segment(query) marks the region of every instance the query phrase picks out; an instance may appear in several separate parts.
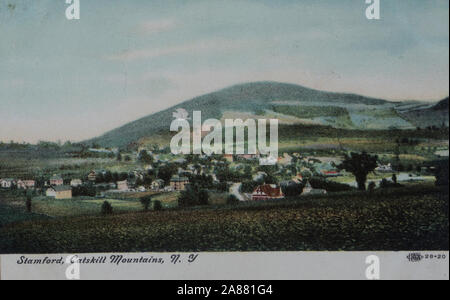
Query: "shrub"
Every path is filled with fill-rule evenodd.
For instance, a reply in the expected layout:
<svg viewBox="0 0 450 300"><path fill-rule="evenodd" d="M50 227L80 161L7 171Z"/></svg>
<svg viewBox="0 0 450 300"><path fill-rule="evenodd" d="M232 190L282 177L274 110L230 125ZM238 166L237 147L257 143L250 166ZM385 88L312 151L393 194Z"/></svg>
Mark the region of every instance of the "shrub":
<svg viewBox="0 0 450 300"><path fill-rule="evenodd" d="M113 212L113 208L111 204L107 201L105 201L102 206L101 209L102 216L103 215L111 215Z"/></svg>
<svg viewBox="0 0 450 300"><path fill-rule="evenodd" d="M161 201L157 200L155 202L154 200L153 207L154 211L162 211L163 209L163 207Z"/></svg>
<svg viewBox="0 0 450 300"><path fill-rule="evenodd" d="M298 196L303 193L304 186L303 184L295 182L296 181L287 181L289 182L285 182L281 183L281 187L283 194L287 197L294 197Z"/></svg>
<svg viewBox="0 0 450 300"><path fill-rule="evenodd" d="M148 211L151 203L151 197L144 197L140 199L140 201L144 209L144 211Z"/></svg>
<svg viewBox="0 0 450 300"><path fill-rule="evenodd" d="M369 183L368 187L369 193L373 193L376 187L375 181L374 183L373 181Z"/></svg>
<svg viewBox="0 0 450 300"><path fill-rule="evenodd" d="M436 181L436 186L448 186L449 184L449 162L448 160L444 160L444 161L438 163L436 169L435 173Z"/></svg>
<svg viewBox="0 0 450 300"><path fill-rule="evenodd" d="M383 178L380 184L380 188L384 189L391 188L397 188L402 187L402 185L397 183L388 181L387 179Z"/></svg>
<svg viewBox="0 0 450 300"><path fill-rule="evenodd" d="M29 213L33 212L32 211L32 197L29 195L27 195L26 202L26 211Z"/></svg>
<svg viewBox="0 0 450 300"><path fill-rule="evenodd" d="M178 199L178 203L180 207L186 207L198 205L198 198L196 193L194 189L190 186L188 186L185 191L182 191Z"/></svg>
<svg viewBox="0 0 450 300"><path fill-rule="evenodd" d="M316 177L315 177L309 180L311 186L315 189L323 189L327 191L328 192L341 192L352 191L353 189L352 187L346 184L338 183L330 181L328 181L324 179Z"/></svg>
<svg viewBox="0 0 450 300"><path fill-rule="evenodd" d="M201 189L198 195L198 204L203 205L208 205L209 201L209 194L207 190Z"/></svg>
<svg viewBox="0 0 450 300"><path fill-rule="evenodd" d="M243 193L252 193L256 188L259 184L257 182L253 181L246 181L242 183L240 191Z"/></svg>
<svg viewBox="0 0 450 300"><path fill-rule="evenodd" d="M209 203L209 195L207 190L203 189L201 189L197 186L190 185L188 186L187 186L186 190L182 192L181 193L178 199L178 203L180 207L187 207L201 205L208 205Z"/></svg>
<svg viewBox="0 0 450 300"><path fill-rule="evenodd" d="M231 194L227 197L227 204L231 205L235 205L239 203L239 200L235 195Z"/></svg>

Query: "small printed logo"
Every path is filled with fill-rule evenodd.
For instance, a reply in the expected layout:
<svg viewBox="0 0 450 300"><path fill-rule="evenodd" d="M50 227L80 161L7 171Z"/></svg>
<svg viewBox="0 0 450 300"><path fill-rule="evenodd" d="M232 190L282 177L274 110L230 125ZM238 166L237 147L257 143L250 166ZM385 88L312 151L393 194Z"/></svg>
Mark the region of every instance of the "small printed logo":
<svg viewBox="0 0 450 300"><path fill-rule="evenodd" d="M67 267L65 275L67 280L80 280L81 276L80 269L80 265L78 257L75 255L71 255L73 256L68 256L66 259L66 264L69 264L69 267Z"/></svg>
<svg viewBox="0 0 450 300"><path fill-rule="evenodd" d="M366 10L366 18L369 20L380 20L381 16L380 7L380 0L366 0L366 4L368 4L369 5Z"/></svg>
<svg viewBox="0 0 450 300"><path fill-rule="evenodd" d="M407 259L411 262L418 262L423 261L421 260L425 257L419 253L410 253L407 257Z"/></svg>
<svg viewBox="0 0 450 300"><path fill-rule="evenodd" d="M66 10L66 18L69 20L80 20L80 0L65 0L66 4L70 4L69 5Z"/></svg>
<svg viewBox="0 0 450 300"><path fill-rule="evenodd" d="M380 280L380 261L379 257L375 255L371 255L366 258L366 265L369 265L366 270L366 278L369 280Z"/></svg>

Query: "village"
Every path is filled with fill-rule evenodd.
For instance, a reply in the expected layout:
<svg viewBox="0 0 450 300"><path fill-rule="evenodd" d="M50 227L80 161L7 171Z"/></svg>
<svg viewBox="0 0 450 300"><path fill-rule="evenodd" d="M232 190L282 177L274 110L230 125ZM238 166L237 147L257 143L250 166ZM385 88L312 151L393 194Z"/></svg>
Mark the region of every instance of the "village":
<svg viewBox="0 0 450 300"><path fill-rule="evenodd" d="M117 149L89 148L90 153L97 155L111 155L130 162L135 168L127 172L113 172L107 169L95 169L79 177L57 174L49 174L45 180L33 178L0 178L0 188L4 190L19 190L32 192L37 195L60 200L87 196L97 198L114 197L129 193L146 195L150 194L181 193L195 186L194 194L202 189L224 194L238 201L259 201L283 199L287 196L325 195L334 192L348 191L357 187L353 175L338 168L342 159L335 157L309 157L294 153L283 153L274 166L259 166L261 155L180 155L164 154L142 148L134 152L123 154ZM414 174L400 174L393 179L392 175L398 173L389 162L378 165L371 179L379 186L383 180L393 180L424 181L430 178L419 174L424 172L414 170ZM292 188L301 185L300 189Z"/></svg>

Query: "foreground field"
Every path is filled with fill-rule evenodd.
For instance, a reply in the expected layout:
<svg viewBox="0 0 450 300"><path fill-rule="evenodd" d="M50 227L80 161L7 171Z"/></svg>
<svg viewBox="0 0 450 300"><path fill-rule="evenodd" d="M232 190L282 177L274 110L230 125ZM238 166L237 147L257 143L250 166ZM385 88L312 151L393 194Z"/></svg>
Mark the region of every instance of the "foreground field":
<svg viewBox="0 0 450 300"><path fill-rule="evenodd" d="M218 206L202 209L196 208L188 210L171 210L159 212L118 214L109 217L91 216L32 221L7 225L0 229L0 253L55 253L181 251L197 252L202 251L270 251L331 250L449 250L448 193L446 189L419 186L380 192L373 195L365 194L346 194L317 198L287 200L279 202L249 203L236 206Z"/></svg>

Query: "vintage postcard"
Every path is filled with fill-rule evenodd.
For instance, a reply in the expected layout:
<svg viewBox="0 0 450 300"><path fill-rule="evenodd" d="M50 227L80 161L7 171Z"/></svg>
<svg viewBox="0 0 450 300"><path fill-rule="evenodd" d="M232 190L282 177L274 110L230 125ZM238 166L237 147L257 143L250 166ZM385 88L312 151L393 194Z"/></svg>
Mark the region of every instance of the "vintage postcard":
<svg viewBox="0 0 450 300"><path fill-rule="evenodd" d="M38 0L0 0L0 279L206 279L229 280L336 279L448 279L449 221L449 2L445 0L147 0ZM271 285L210 289L182 285L177 294L277 294Z"/></svg>

